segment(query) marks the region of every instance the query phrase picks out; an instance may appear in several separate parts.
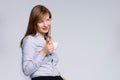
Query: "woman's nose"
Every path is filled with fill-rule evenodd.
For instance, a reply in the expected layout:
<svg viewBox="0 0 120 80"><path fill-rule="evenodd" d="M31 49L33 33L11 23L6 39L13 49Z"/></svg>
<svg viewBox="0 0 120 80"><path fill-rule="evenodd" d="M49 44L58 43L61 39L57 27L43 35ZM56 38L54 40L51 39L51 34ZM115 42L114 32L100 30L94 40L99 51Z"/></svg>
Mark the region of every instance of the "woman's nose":
<svg viewBox="0 0 120 80"><path fill-rule="evenodd" d="M44 22L44 26L47 26L47 22Z"/></svg>

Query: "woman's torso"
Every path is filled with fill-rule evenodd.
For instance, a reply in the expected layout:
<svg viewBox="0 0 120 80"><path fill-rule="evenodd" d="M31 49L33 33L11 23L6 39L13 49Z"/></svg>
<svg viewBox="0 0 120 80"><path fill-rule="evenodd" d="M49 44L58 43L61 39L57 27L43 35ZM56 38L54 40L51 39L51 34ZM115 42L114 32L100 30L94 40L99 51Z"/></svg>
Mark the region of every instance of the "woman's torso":
<svg viewBox="0 0 120 80"><path fill-rule="evenodd" d="M35 69L37 70L35 71L34 72L30 74L30 77L34 78L32 77L45 76L59 76L60 74L58 70L57 69L58 58L56 53L52 53L51 55L48 55L44 57L43 61L41 61L39 68ZM23 46L25 46L24 43L24 41L27 41L32 40L33 43L31 44L35 46L33 47L35 51L35 53L34 54L30 53L33 55L31 55L34 60L33 56L34 57L36 55L40 56L38 55L41 49L45 47L46 44L44 39L39 35L34 35L36 36L28 36L24 38L23 42ZM28 62L27 59L24 59L25 58L27 57L24 57L24 55L27 53L24 53L26 51L23 51L23 62L24 64L25 61ZM35 66L33 65L36 64L32 62L36 62L35 61L31 62L34 64L31 66ZM28 58L29 62L30 62L30 61ZM30 66L32 65L28 65L29 66ZM21 49L23 50L25 49ZM23 68L25 68L24 66Z"/></svg>

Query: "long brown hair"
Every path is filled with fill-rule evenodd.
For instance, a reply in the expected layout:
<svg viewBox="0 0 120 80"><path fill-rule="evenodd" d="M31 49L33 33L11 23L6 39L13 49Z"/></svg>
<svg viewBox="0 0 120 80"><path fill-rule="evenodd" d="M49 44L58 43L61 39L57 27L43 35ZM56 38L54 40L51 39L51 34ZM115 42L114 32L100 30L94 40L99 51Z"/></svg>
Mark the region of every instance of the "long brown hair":
<svg viewBox="0 0 120 80"><path fill-rule="evenodd" d="M42 19L46 14L50 14L49 15L50 20L52 18L51 11L50 13L49 9L42 5L37 5L34 7L33 8L31 11L28 24L27 30L24 36L21 41L20 46L22 46L23 40L26 36L30 35L34 36L37 32L36 29L36 25L38 21L42 20ZM50 29L45 35L44 38L45 36L45 40L49 39L47 38L51 39L50 33ZM51 27L51 26L50 25L50 27Z"/></svg>

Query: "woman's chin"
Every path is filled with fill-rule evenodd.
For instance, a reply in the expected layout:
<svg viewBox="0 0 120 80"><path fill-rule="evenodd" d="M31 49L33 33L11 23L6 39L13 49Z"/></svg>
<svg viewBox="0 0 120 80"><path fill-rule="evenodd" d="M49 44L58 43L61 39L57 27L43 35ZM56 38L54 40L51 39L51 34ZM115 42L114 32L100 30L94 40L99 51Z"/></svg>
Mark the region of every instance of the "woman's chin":
<svg viewBox="0 0 120 80"><path fill-rule="evenodd" d="M43 31L43 33L48 33L48 31Z"/></svg>
<svg viewBox="0 0 120 80"><path fill-rule="evenodd" d="M48 33L49 30L41 30L40 33L44 34Z"/></svg>

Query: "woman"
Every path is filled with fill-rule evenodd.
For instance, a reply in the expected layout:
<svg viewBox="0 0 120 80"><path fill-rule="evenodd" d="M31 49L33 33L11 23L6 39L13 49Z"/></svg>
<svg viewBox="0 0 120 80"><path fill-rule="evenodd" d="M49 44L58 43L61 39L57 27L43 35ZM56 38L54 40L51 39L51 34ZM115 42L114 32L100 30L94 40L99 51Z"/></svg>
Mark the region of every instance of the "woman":
<svg viewBox="0 0 120 80"><path fill-rule="evenodd" d="M28 26L27 30L25 35L21 41L22 55L22 65L23 71L26 76L30 76L31 80L66 80L62 78L56 66L57 66L58 60L57 54L54 53L55 47L53 44L53 41L52 43L50 34L51 24L51 20L52 16L51 13L45 6L41 5L38 5L34 7L33 8L30 15Z"/></svg>

